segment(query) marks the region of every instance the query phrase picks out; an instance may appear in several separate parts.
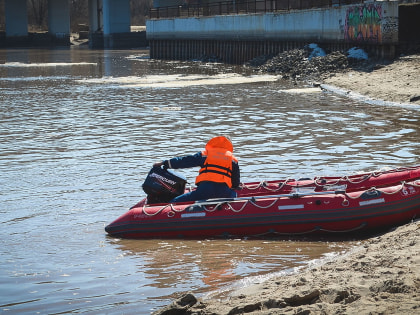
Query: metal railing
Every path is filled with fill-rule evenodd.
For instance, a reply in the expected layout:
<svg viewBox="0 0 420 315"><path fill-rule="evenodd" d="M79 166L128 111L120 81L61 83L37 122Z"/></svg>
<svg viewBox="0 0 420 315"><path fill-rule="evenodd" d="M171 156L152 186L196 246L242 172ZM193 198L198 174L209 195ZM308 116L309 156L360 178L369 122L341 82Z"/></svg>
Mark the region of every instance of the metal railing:
<svg viewBox="0 0 420 315"><path fill-rule="evenodd" d="M220 15L243 14L249 14L275 12L316 8L321 8L353 4L363 3L363 0L279 0L243 0L236 1L225 1L200 4L188 4L177 6L171 6L155 8L150 9L149 16L150 19L170 18L179 17L195 17Z"/></svg>

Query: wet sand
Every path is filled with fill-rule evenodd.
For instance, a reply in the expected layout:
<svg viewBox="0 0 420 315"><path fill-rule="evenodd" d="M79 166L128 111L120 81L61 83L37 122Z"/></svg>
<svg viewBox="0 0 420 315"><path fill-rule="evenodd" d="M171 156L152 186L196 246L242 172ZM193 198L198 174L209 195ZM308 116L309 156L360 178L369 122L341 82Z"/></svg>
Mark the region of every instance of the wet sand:
<svg viewBox="0 0 420 315"><path fill-rule="evenodd" d="M361 245L337 259L315 267L309 267L295 274L279 277L238 290L227 300L208 299L202 300L189 294L153 314L311 314L420 314L420 221L404 225L382 235L362 241ZM341 91L348 95L370 100L405 104L420 105L420 55L411 55L397 59L391 64L381 66L371 72L357 71L353 70L335 74L324 80L320 87L336 92Z"/></svg>
<svg viewBox="0 0 420 315"><path fill-rule="evenodd" d="M352 95L367 100L381 100L379 101L407 104L415 104L420 105L420 54L401 57L387 65L381 65L376 69L370 72L364 71L357 71L353 70L344 72L339 72L324 80L323 83L328 86L337 87L341 89L350 96Z"/></svg>
<svg viewBox="0 0 420 315"><path fill-rule="evenodd" d="M360 245L337 259L316 267L309 267L295 274L275 278L259 284L252 285L236 292L227 300L198 300L192 295L187 295L163 309L159 310L156 314L267 314L403 314L420 314L420 220L405 225L385 234L362 241Z"/></svg>

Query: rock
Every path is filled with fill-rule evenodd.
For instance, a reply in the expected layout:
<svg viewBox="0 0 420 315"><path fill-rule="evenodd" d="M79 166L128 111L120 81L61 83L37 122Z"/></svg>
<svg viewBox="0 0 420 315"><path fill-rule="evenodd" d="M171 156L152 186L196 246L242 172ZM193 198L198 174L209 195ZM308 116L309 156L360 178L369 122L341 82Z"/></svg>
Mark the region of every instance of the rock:
<svg viewBox="0 0 420 315"><path fill-rule="evenodd" d="M189 293L182 297L178 300L175 301L169 305L155 312L153 312L153 315L186 315L191 313L187 310L198 302L196 298L193 294Z"/></svg>
<svg viewBox="0 0 420 315"><path fill-rule="evenodd" d="M411 97L409 101L411 102L415 102L420 100L420 95L416 95L412 97Z"/></svg>

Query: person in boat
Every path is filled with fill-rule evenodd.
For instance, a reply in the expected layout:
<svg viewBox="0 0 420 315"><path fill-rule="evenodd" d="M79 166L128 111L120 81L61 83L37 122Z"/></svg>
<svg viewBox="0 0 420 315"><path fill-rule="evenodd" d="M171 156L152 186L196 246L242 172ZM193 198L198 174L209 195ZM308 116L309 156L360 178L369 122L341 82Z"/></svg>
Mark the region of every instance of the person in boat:
<svg viewBox="0 0 420 315"><path fill-rule="evenodd" d="M233 154L233 146L231 141L225 136L217 136L208 141L204 151L191 155L181 157L177 157L160 162L154 163L153 167L158 167L163 166L167 168L177 169L181 168L200 167L199 173L195 182L197 189L176 197L170 202L178 202L202 200L214 198L235 198L237 195L235 191L240 185L240 171L237 158Z"/></svg>

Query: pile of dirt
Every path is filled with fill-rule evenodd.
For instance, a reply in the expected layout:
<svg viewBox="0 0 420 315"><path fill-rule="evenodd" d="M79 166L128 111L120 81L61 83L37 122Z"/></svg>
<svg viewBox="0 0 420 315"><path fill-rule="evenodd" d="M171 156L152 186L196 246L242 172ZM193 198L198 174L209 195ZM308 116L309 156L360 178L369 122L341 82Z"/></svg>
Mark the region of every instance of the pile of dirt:
<svg viewBox="0 0 420 315"><path fill-rule="evenodd" d="M339 51L332 52L323 56L317 56L311 57L312 49L308 47L286 51L274 56L260 56L248 62L246 66L251 67L259 72L280 74L283 79L288 79L296 81L306 81L321 80L337 73L345 71L349 69L355 69L369 71L381 67L376 60L369 60L353 58Z"/></svg>

